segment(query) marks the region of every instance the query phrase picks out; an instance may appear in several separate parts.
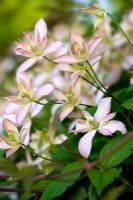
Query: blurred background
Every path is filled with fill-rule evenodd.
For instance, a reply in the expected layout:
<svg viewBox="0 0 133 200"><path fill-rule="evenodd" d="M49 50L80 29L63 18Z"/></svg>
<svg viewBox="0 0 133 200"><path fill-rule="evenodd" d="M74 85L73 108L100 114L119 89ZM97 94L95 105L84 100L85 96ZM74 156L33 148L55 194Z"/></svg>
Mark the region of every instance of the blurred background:
<svg viewBox="0 0 133 200"><path fill-rule="evenodd" d="M28 30L33 29L33 27L35 23L40 17L44 17L44 18L47 22L49 28L53 27L55 24L60 23L66 23L70 25L74 22L75 23L89 23L90 20L87 20L84 16L82 12L80 12L80 7L88 6L92 3L97 2L101 5L109 12L114 14L119 18L130 9L133 7L133 1L131 0L96 0L98 1L90 0L0 0L0 57L3 57L7 55L9 51L9 47L11 47L11 44L15 41L21 36L22 36L22 32Z"/></svg>

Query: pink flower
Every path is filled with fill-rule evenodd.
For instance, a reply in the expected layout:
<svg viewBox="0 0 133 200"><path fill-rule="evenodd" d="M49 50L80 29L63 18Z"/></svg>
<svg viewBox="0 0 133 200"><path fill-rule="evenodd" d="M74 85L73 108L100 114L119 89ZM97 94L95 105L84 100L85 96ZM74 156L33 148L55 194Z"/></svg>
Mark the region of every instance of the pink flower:
<svg viewBox="0 0 133 200"><path fill-rule="evenodd" d="M54 89L53 85L51 84L46 84L39 87L39 88L34 86L34 84L27 74L25 73L21 73L17 79L17 86L19 93L17 96L11 96L7 97L8 102L5 109L5 114L15 114L16 116L16 120L18 125L20 125L29 113L31 114L31 117L33 117L37 115L41 110L43 107L43 105L38 104L33 101L39 101L43 103L47 103L47 101L42 97L49 95Z"/></svg>
<svg viewBox="0 0 133 200"><path fill-rule="evenodd" d="M117 113L110 113L111 105L111 99L112 98L108 97L106 98L100 99L102 100L98 103L98 107L94 117L89 114L89 113L85 111L83 113L84 118L85 116L85 120L83 119L78 119L76 123L76 128L73 132L77 133L80 132L88 132L80 139L79 143L78 148L81 155L86 158L88 157L91 151L92 146L92 142L93 138L97 131L106 136L112 135L117 130L123 133L124 135L127 131L125 125L121 122L117 120L111 120L115 115Z"/></svg>
<svg viewBox="0 0 133 200"><path fill-rule="evenodd" d="M69 85L67 89L64 91L63 91L59 89L55 89L54 94L54 95L58 101L59 100L63 105L63 109L60 114L60 120L62 121L73 111L74 107L78 105L80 102L81 85L81 78L78 79Z"/></svg>
<svg viewBox="0 0 133 200"><path fill-rule="evenodd" d="M86 66L80 63L89 59L89 62L93 65L97 63L101 58L102 57L98 55L94 55L95 51L97 47L101 41L101 38L97 37L92 39L89 45L89 49L88 46L83 38L82 38L80 34L76 32L72 32L70 38L71 44L68 55L66 54L59 56L56 60L55 58L55 62L60 63L56 66L61 70L64 71L73 72L77 74L79 74L83 71L84 71Z"/></svg>
<svg viewBox="0 0 133 200"><path fill-rule="evenodd" d="M19 67L18 72L19 73L23 72L29 68L33 65L39 60L43 58L44 56L48 56L49 54L53 53L62 46L62 42L58 41L56 41L48 45L47 42L47 26L43 18L42 18L37 21L37 22L34 29L34 35L32 35L29 33L28 32L24 33L25 39L26 40L18 42L16 48L15 47L15 52L17 55L21 55L27 57L29 57L29 59L27 60Z"/></svg>
<svg viewBox="0 0 133 200"><path fill-rule="evenodd" d="M9 157L10 156L20 148L21 144L28 145L30 139L29 136L29 129L25 128L21 129L20 134L14 123L11 121L7 119L4 119L4 128L7 133L7 135L1 135L0 138L0 149L6 150L6 157Z"/></svg>
<svg viewBox="0 0 133 200"><path fill-rule="evenodd" d="M70 38L71 46L70 44L69 54L63 55L56 59L55 62L60 63L64 63L71 64L79 62L82 62L88 59L89 56L92 56L92 54L101 41L101 38L97 37L93 39L93 41L90 45L88 49L88 47L85 40L84 40L80 34L74 31L71 34Z"/></svg>

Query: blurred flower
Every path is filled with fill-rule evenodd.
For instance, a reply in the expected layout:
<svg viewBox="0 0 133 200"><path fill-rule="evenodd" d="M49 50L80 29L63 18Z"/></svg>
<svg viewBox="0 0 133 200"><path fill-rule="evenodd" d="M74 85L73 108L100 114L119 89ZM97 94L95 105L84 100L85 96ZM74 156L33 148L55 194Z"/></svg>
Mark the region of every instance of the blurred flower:
<svg viewBox="0 0 133 200"><path fill-rule="evenodd" d="M17 124L20 125L28 114L29 112L31 113L31 117L35 116L40 112L43 107L43 105L40 105L34 102L35 101L39 101L43 103L47 103L47 100L44 99L42 100L43 97L48 95L52 92L54 88L52 84L47 84L43 85L38 88L34 86L34 84L27 74L25 73L21 73L17 78L16 83L17 81L17 86L19 93L17 96L11 96L7 97L8 102L5 108L5 114L11 114L11 113L16 115Z"/></svg>
<svg viewBox="0 0 133 200"><path fill-rule="evenodd" d="M83 64L85 63L80 63L89 59L89 62L93 65L97 63L101 58L101 56L95 54L95 52L97 48L101 41L101 38L97 37L93 38L89 43L89 48L86 42L81 36L80 34L76 32L72 32L71 35L70 39L71 41L71 46L69 52L69 54L66 54L58 57L55 61L55 62L60 63L62 63L57 65L57 68L63 71L74 72L74 76L77 75L81 74L85 69L87 67Z"/></svg>
<svg viewBox="0 0 133 200"><path fill-rule="evenodd" d="M94 25L94 29L98 28L101 24L106 18L107 15L105 10L100 6L96 4L93 4L93 5L87 8L83 8L83 11L94 15L95 16Z"/></svg>
<svg viewBox="0 0 133 200"><path fill-rule="evenodd" d="M54 95L58 101L59 100L63 105L63 109L60 114L60 120L62 121L73 111L74 107L78 105L80 102L81 85L81 78L78 79L72 83L67 83L70 85L67 85L67 89L64 91L63 91L59 89L55 89L54 94Z"/></svg>
<svg viewBox="0 0 133 200"><path fill-rule="evenodd" d="M21 55L27 57L29 57L29 59L27 60L19 67L18 72L19 73L23 72L29 68L37 62L38 60L43 59L44 56L48 56L50 54L54 52L62 46L62 42L58 41L56 41L48 45L47 44L47 26L44 20L42 18L38 20L35 26L34 32L34 36L27 32L25 33L24 34L26 41L22 41L18 42L16 48L15 47L15 52L17 55Z"/></svg>
<svg viewBox="0 0 133 200"><path fill-rule="evenodd" d="M84 111L83 114L86 120L82 119L78 119L76 123L76 128L73 132L77 133L80 132L88 132L80 139L79 143L78 148L81 155L86 158L89 156L92 146L92 140L97 131L106 136L112 135L117 130L122 132L123 134L127 132L125 125L121 122L117 120L111 120L115 115L117 113L110 113L111 105L111 98L109 97L105 98L104 98L98 103L98 107L94 117L89 114L88 112Z"/></svg>
<svg viewBox="0 0 133 200"><path fill-rule="evenodd" d="M20 148L21 144L27 145L29 142L29 130L25 128L21 129L20 134L14 123L11 121L7 119L4 119L4 128L6 131L7 132L6 135L1 135L0 138L0 149L6 150L6 157L9 157L10 156Z"/></svg>

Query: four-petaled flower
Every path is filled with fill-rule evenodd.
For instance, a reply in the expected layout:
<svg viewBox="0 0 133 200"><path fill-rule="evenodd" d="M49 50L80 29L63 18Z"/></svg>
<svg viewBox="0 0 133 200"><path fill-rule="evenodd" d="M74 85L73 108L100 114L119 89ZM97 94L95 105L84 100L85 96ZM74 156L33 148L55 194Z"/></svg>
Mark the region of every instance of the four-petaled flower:
<svg viewBox="0 0 133 200"><path fill-rule="evenodd" d="M42 18L38 20L35 26L34 32L34 36L29 33L28 32L24 33L25 39L26 40L18 42L15 49L15 53L18 55L23 55L21 56L29 57L29 59L27 60L19 67L18 72L19 73L23 72L29 68L33 65L39 60L43 58L45 56L47 56L55 52L63 45L62 42L58 41L55 41L50 44L47 45L47 26L44 20Z"/></svg>
<svg viewBox="0 0 133 200"><path fill-rule="evenodd" d="M58 101L59 100L63 105L63 109L60 114L60 120L63 121L73 110L75 106L79 105L80 101L81 85L81 78L80 78L73 82L74 83L69 84L68 88L64 91L63 91L59 89L55 89L54 94Z"/></svg>
<svg viewBox="0 0 133 200"><path fill-rule="evenodd" d="M28 145L30 139L29 136L29 129L25 128L22 128L20 132L20 134L14 123L11 121L7 119L4 119L3 123L5 131L6 131L6 134L4 135L0 135L0 149L6 150L6 157L9 157L10 156L19 149L22 144L27 145Z"/></svg>
<svg viewBox="0 0 133 200"><path fill-rule="evenodd" d="M11 113L16 115L17 124L20 125L22 125L21 124L29 112L31 113L31 117L35 116L36 115L40 112L43 107L44 106L36 103L35 102L35 101L39 101L43 103L47 103L47 100L43 99L41 99L45 96L50 94L54 89L53 85L51 84L45 84L38 88L34 86L34 83L25 72L22 72L17 79L17 86L19 93L17 96L11 96L7 97L8 102L5 108L5 114L11 114Z"/></svg>
<svg viewBox="0 0 133 200"><path fill-rule="evenodd" d="M115 115L117 113L110 113L111 105L111 98L109 97L105 98L104 98L98 103L98 107L94 117L89 114L88 112L84 111L83 112L83 116L85 117L85 121L84 119L78 119L76 123L76 128L73 132L77 133L80 132L88 132L80 139L79 143L78 148L81 155L86 158L89 156L92 146L92 140L96 132L98 131L102 134L106 136L112 135L117 130L123 133L124 135L127 131L125 125L121 122L117 120L111 120Z"/></svg>

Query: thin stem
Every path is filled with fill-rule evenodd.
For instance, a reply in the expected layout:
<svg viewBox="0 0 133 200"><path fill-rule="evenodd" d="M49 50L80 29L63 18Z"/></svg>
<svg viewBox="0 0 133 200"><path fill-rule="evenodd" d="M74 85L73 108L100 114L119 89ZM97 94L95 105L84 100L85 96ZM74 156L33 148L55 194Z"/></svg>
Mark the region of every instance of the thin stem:
<svg viewBox="0 0 133 200"><path fill-rule="evenodd" d="M43 56L46 60L54 64L59 64L55 62L48 58L49 57Z"/></svg>
<svg viewBox="0 0 133 200"><path fill-rule="evenodd" d="M119 24L115 18L109 13L106 14L115 22L115 23L124 36L132 47L133 49L133 44L129 38L128 36L123 29Z"/></svg>
<svg viewBox="0 0 133 200"><path fill-rule="evenodd" d="M60 102L50 101L47 103L42 103L38 101L32 101L34 102L41 105L52 104L63 104ZM78 105L80 105L89 107L93 107L92 106L85 104L82 103Z"/></svg>
<svg viewBox="0 0 133 200"><path fill-rule="evenodd" d="M43 191L44 190L34 189L28 191L24 189L16 188L4 187L0 187L0 191L3 192L25 192L38 193L42 193Z"/></svg>
<svg viewBox="0 0 133 200"><path fill-rule="evenodd" d="M27 146L23 144L21 144L21 145L35 156L39 157L47 161L53 162L57 162L55 161L54 161L51 159L45 157L37 153L29 146Z"/></svg>

